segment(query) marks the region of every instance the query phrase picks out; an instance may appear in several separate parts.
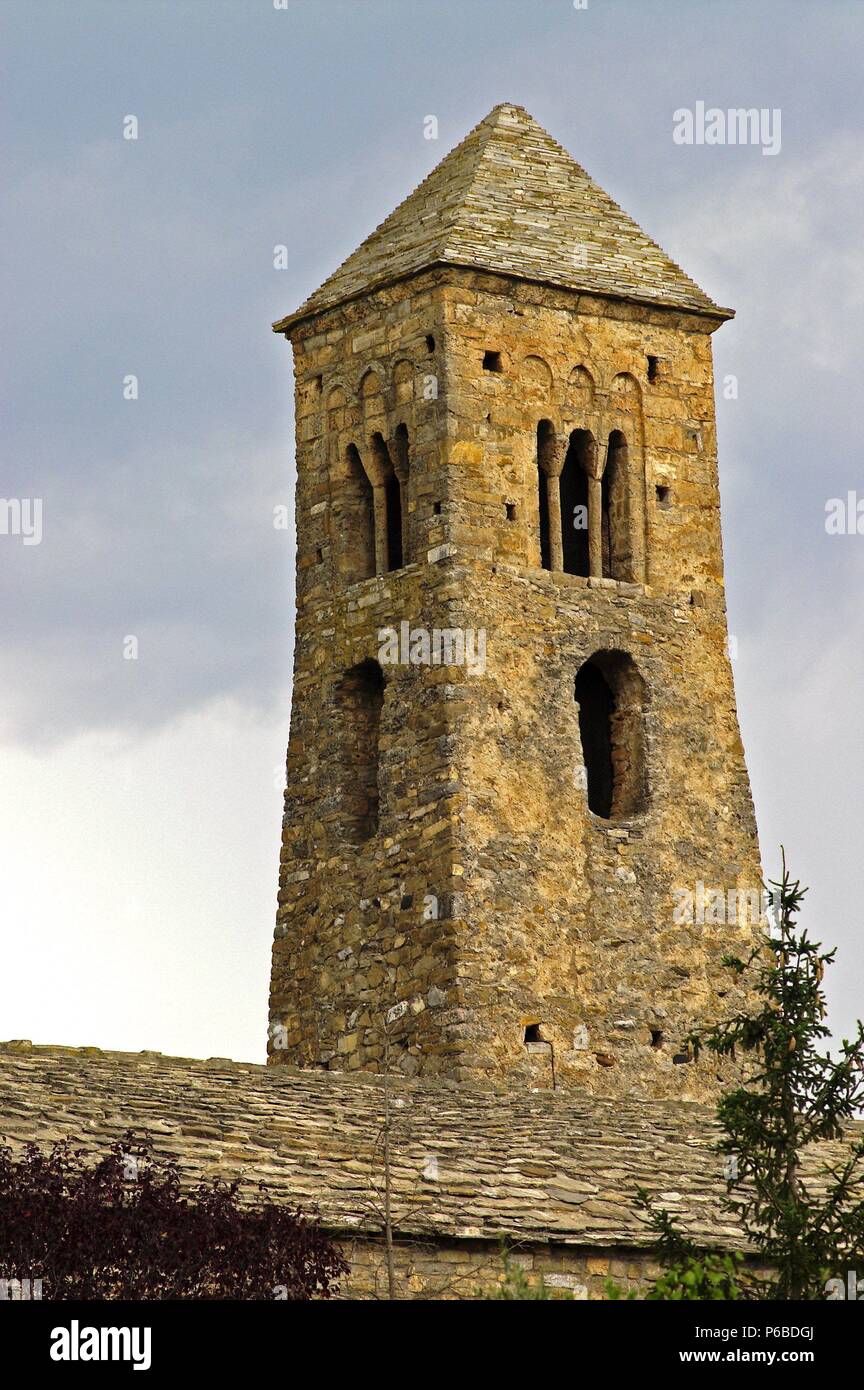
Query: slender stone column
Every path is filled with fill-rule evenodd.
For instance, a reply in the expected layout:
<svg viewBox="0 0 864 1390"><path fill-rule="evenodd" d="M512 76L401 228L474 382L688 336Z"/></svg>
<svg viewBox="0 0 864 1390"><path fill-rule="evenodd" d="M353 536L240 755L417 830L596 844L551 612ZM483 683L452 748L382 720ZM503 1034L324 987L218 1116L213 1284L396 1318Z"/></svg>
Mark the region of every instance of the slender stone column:
<svg viewBox="0 0 864 1390"><path fill-rule="evenodd" d="M398 427L388 444L389 455L393 462L393 467L399 486L401 529L402 561L403 567L410 562L409 547L409 464L407 427Z"/></svg>
<svg viewBox="0 0 864 1390"><path fill-rule="evenodd" d="M409 552L408 480L408 472L406 468L398 466L394 469L399 487L401 532L402 560L402 566L408 565L410 559Z"/></svg>
<svg viewBox="0 0 864 1390"><path fill-rule="evenodd" d="M381 575L387 573L389 560L388 551L386 486L382 483L375 483L373 487L374 515L375 527L375 552L376 574Z"/></svg>
<svg viewBox="0 0 864 1390"><path fill-rule="evenodd" d="M560 499L560 470L554 474L547 473L546 480L549 524L550 568L552 572L561 572L563 568L563 554L562 523Z"/></svg>
<svg viewBox="0 0 864 1390"><path fill-rule="evenodd" d="M586 464L588 479L589 571L590 577L602 577L602 477L606 460L606 450L604 445L595 441L590 445Z"/></svg>
<svg viewBox="0 0 864 1390"><path fill-rule="evenodd" d="M549 524L550 568L552 572L562 572L564 567L560 480L568 448L568 441L561 442L556 435L548 439L542 463L546 475L547 505Z"/></svg>

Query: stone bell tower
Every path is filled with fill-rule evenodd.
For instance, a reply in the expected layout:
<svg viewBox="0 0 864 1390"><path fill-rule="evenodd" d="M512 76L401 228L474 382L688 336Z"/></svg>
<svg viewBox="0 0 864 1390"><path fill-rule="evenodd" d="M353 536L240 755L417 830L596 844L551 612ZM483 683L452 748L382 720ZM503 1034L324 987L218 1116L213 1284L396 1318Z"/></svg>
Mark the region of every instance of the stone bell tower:
<svg viewBox="0 0 864 1390"><path fill-rule="evenodd" d="M297 596L295 669L271 1001L270 1060L302 1066L401 1071L511 1087L579 1087L599 1093L709 1098L719 1082L716 1061L691 1061L683 1045L688 1029L725 1013L737 1000L721 955L748 948L758 929L761 867L727 650L710 336L732 313L715 305L520 106L498 105L299 309L273 326L292 342L296 380Z"/></svg>

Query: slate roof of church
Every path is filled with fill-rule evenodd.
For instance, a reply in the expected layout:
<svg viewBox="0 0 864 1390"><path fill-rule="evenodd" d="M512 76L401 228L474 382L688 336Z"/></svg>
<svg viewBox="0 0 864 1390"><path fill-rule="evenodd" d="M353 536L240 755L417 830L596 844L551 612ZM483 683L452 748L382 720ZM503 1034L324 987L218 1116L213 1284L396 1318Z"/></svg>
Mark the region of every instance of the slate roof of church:
<svg viewBox="0 0 864 1390"><path fill-rule="evenodd" d="M497 105L297 310L272 326L281 333L311 315L426 268L442 264L469 267L576 290L647 302L728 318L733 311L719 308L522 107L507 103Z"/></svg>
<svg viewBox="0 0 864 1390"><path fill-rule="evenodd" d="M391 1078L394 1228L398 1234L436 1237L440 1240L517 1238L585 1246L648 1246L653 1244L634 1206L635 1188L645 1186L696 1236L721 1244L738 1244L739 1234L719 1213L722 1162L710 1147L716 1136L712 1110L687 1102L600 1099L586 1094L544 1091L503 1093L456 1084ZM178 1157L186 1182L213 1175L246 1177L250 1197L264 1181L275 1198L319 1208L324 1225L335 1233L379 1229L369 1204L380 1188L384 1091L381 1077L239 1063L221 1059L205 1061L62 1047L37 1047L21 1042L0 1044L0 1138L18 1150L26 1140L43 1144L71 1136L94 1155L129 1128L152 1134L158 1151ZM825 1155L838 1155L837 1145L824 1145Z"/></svg>

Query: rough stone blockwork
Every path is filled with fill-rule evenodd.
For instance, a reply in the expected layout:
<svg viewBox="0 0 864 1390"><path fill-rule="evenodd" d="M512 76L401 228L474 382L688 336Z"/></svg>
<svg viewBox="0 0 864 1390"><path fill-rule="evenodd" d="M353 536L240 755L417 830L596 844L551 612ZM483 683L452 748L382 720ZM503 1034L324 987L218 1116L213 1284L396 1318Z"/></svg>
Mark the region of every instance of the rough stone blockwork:
<svg viewBox="0 0 864 1390"><path fill-rule="evenodd" d="M274 326L291 339L296 374L298 599L294 690L271 1001L270 1061L343 1070L384 1070L512 1086L709 1099L728 1072L687 1061L685 1035L739 1003L720 956L754 941L761 867L727 650L710 335L731 312L716 307L520 107L498 106L297 312ZM724 892L721 920L681 921L681 903L702 884Z"/></svg>
<svg viewBox="0 0 864 1390"><path fill-rule="evenodd" d="M519 106L498 106L297 312L273 326L292 341L296 382L298 556L295 668L269 1030L270 1067L12 1044L0 1048L0 1130L14 1145L73 1136L96 1154L131 1126L178 1158L185 1178L244 1175L284 1200L317 1207L350 1256L355 1294L386 1295L381 1234L382 1132L389 1109L396 1253L401 1295L465 1296L499 1278L501 1237L517 1242L516 1259L559 1289L600 1297L607 1273L634 1287L657 1272L649 1238L633 1206L642 1185L695 1236L722 1246L737 1239L718 1213L723 1184L708 1102L732 1076L709 1057L694 1065L683 1045L687 1033L741 1004L720 957L755 941L761 867L727 650L710 336L731 312L717 307Z"/></svg>
<svg viewBox="0 0 864 1390"><path fill-rule="evenodd" d="M556 1286L602 1296L606 1275L637 1285L656 1270L656 1256L634 1205L635 1189L642 1185L695 1236L734 1248L740 1235L718 1216L723 1161L711 1151L716 1134L710 1109L676 1101L616 1100L575 1093L478 1090L450 1082L387 1079L392 1147L393 1216L401 1293L457 1297L491 1285L500 1275L499 1243L504 1236L515 1242L518 1261ZM87 1151L99 1155L128 1128L152 1134L158 1152L178 1157L185 1182L243 1175L250 1198L263 1181L274 1198L318 1207L324 1225L339 1239L353 1267L348 1294L385 1296L386 1274L381 1242L382 1134L386 1116L384 1078L242 1064L218 1058L202 1061L18 1043L0 1044L0 1139L19 1151L28 1139L43 1144L71 1136ZM840 1145L825 1145L821 1159L839 1158Z"/></svg>

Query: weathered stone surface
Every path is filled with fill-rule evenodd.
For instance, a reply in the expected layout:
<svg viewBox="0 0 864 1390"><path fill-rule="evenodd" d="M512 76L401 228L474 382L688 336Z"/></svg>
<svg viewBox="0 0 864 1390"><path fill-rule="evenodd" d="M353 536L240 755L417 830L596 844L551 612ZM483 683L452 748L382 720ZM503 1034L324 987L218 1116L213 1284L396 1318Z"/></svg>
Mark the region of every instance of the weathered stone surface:
<svg viewBox="0 0 864 1390"><path fill-rule="evenodd" d="M757 938L752 915L680 914L681 893L755 894L760 881L755 825L727 655L710 335L726 317L519 107L499 106L302 308L274 327L292 340L296 386L298 559L295 672L270 1012L270 1067L13 1044L0 1045L0 1133L14 1145L72 1137L94 1154L132 1127L178 1159L185 1183L216 1174L265 1182L276 1198L316 1207L351 1259L353 1290L387 1297L380 1220L381 1134L388 1114L399 1294L462 1297L500 1278L499 1238L516 1239L522 1268L563 1292L600 1297L608 1274L635 1288L659 1271L634 1195L643 1186L697 1239L733 1246L739 1238L718 1207L725 1186L709 1107L730 1073L709 1058L694 1064L683 1044L687 1033L741 1004L720 956Z"/></svg>
<svg viewBox="0 0 864 1390"><path fill-rule="evenodd" d="M298 310L276 326L284 332L299 321L375 287L439 263L467 265L537 281L724 314L714 303L520 106L504 102L496 107ZM373 354L382 340L380 325L372 324L354 332L353 350Z"/></svg>
<svg viewBox="0 0 864 1390"><path fill-rule="evenodd" d="M568 1086L615 1095L710 1097L727 1072L714 1061L688 1062L683 1038L739 1001L720 957L754 941L754 920L680 922L678 893L703 885L754 894L761 883L757 842L726 644L710 335L725 315L599 198L586 175L518 108L498 108L428 182L298 313L276 326L291 337L297 386L297 635L280 891L271 991L271 1061L381 1071L388 1056L412 1073L547 1088ZM607 814L588 807L580 709L592 696L575 685L585 662L611 684L614 797ZM571 507L561 468L587 488L588 546L578 557L553 511ZM548 246L567 224L572 240L593 228L595 274L566 276ZM466 656L441 648L437 664L421 646L438 631L458 636ZM546 221L527 216L546 186ZM382 636L406 632L392 650L386 655ZM534 275L529 258L541 256L550 273ZM419 1008L434 988L441 1007ZM407 636L421 634L414 661Z"/></svg>
<svg viewBox="0 0 864 1390"><path fill-rule="evenodd" d="M675 1101L615 1100L580 1093L479 1090L452 1082L407 1081L391 1076L386 1081L390 1112L394 1225L401 1291L456 1296L493 1283L500 1275L499 1242L503 1235L518 1241L527 1268L535 1273L559 1269L600 1297L611 1257L626 1261L627 1282L638 1286L657 1267L650 1234L635 1208L635 1188L646 1187L696 1237L735 1248L741 1234L718 1214L724 1188L722 1159L711 1150L717 1133L709 1108ZM380 1246L381 1138L386 1115L384 1078L248 1064L21 1044L0 1044L0 1139L18 1152L27 1140L43 1144L72 1135L86 1152L100 1154L128 1128L152 1135L157 1152L178 1158L185 1183L214 1176L246 1178L245 1194L252 1199L263 1180L274 1199L318 1206L324 1225L341 1240L352 1265L352 1291L385 1294L383 1255ZM821 1145L819 1160L838 1159L841 1145ZM805 1177L817 1157L810 1153Z"/></svg>

